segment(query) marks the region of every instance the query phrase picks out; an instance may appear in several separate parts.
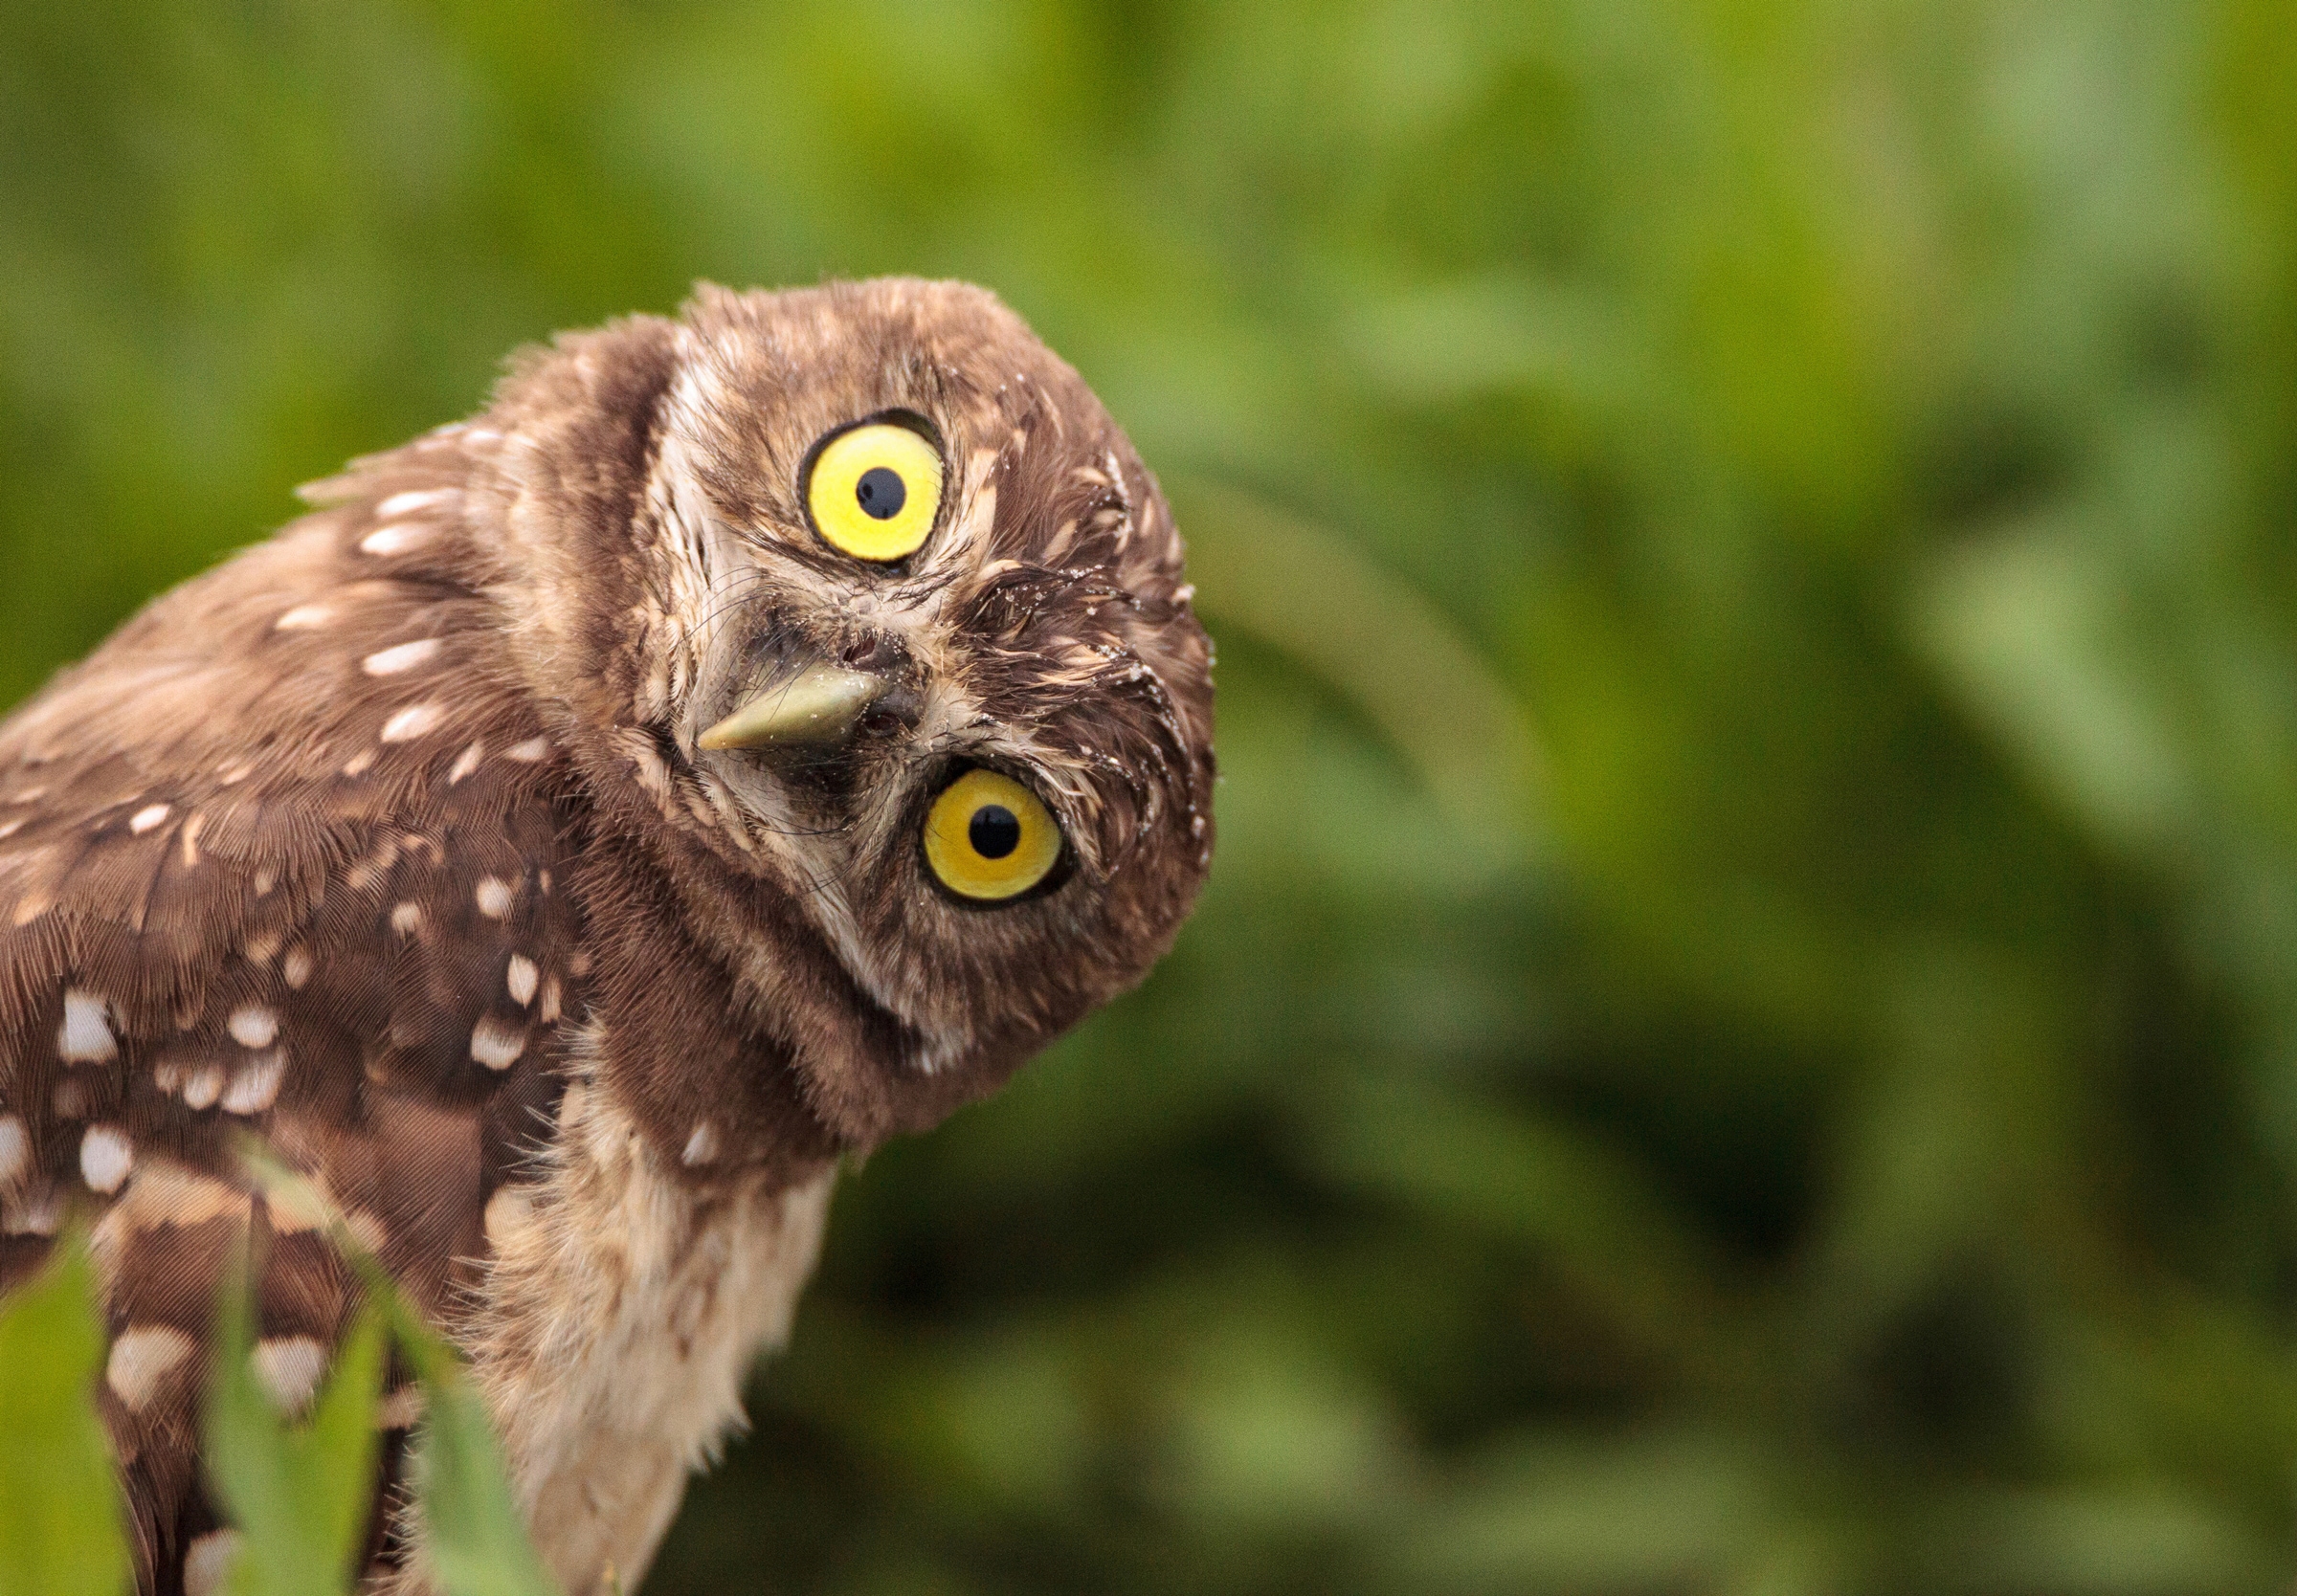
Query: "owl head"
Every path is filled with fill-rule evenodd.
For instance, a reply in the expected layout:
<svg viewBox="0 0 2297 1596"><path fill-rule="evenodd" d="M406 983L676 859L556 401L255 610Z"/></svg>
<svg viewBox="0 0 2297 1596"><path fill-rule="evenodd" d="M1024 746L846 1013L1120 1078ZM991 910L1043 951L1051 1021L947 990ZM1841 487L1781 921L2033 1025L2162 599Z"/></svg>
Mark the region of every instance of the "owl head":
<svg viewBox="0 0 2297 1596"><path fill-rule="evenodd" d="M484 423L499 443L497 597L509 616L515 664L578 768L602 844L637 850L657 867L695 954L733 972L718 1002L793 1069L805 1104L848 1146L925 1125L989 1089L1086 1009L1136 982L1169 945L1199 889L1212 853L1212 654L1182 576L1182 546L1155 480L1082 380L991 294L967 285L894 278L770 295L702 288L675 321L641 318L565 340L517 365ZM612 941L616 898L593 893L596 936ZM705 1094L740 1083L681 1080L659 1090Z"/></svg>

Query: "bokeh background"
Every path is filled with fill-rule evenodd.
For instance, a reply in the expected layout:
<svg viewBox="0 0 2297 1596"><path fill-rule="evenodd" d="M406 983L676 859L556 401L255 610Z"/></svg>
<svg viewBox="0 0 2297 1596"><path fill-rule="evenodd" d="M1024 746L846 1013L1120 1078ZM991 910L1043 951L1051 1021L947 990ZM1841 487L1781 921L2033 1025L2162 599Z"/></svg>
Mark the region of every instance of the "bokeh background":
<svg viewBox="0 0 2297 1596"><path fill-rule="evenodd" d="M648 1592L2232 1592L2286 1588L2297 1527L2297 18L2274 0L1508 0L1496 4L842 0L836 5L11 0L0 6L0 701L18 698L145 599L292 515L291 485L476 407L511 346L631 309L673 309L697 277L746 286L900 270L991 283L1086 373L1168 482L1220 654L1221 853L1202 909L1163 968L989 1103L852 1178L791 1353L753 1383L754 1431L691 1496Z"/></svg>

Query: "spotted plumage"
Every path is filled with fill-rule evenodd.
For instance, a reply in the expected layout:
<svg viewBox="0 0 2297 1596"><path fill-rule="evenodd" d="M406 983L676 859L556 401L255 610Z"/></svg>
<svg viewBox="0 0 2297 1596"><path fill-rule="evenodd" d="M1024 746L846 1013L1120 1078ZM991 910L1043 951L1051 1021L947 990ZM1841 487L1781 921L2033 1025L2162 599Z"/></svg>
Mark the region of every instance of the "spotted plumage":
<svg viewBox="0 0 2297 1596"><path fill-rule="evenodd" d="M893 279L773 296L703 289L677 321L636 317L519 358L487 410L305 490L314 513L150 607L0 726L0 1290L35 1269L70 1214L90 1220L111 1339L100 1398L129 1494L145 1591L216 1589L232 1541L199 1481L197 1410L219 1275L246 1236L259 1260L256 1374L283 1406L308 1399L357 1300L319 1213L252 1187L234 1139L264 1138L473 1360L540 1547L570 1593L642 1571L693 1468L735 1418L747 1363L784 1333L819 1240L836 1163L992 1091L1046 1040L1145 971L1176 933L1210 859L1210 670L1168 508L1129 445L1080 380L990 296L965 286ZM371 1590L424 1591L422 1539L397 1485L417 1393L392 1385L367 1579Z"/></svg>

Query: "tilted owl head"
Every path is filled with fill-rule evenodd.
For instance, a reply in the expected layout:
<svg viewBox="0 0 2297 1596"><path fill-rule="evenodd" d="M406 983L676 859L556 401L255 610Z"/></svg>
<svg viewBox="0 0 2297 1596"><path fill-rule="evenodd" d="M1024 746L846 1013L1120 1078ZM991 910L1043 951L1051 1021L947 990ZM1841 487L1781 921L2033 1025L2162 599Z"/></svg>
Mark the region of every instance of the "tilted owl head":
<svg viewBox="0 0 2297 1596"><path fill-rule="evenodd" d="M676 323L635 321L563 343L512 376L497 406L537 440L504 464L517 495L504 514L519 654L537 692L569 707L566 739L603 792L643 793L639 820L673 831L659 857L716 907L708 934L774 994L761 1019L785 1032L810 1106L852 1142L921 1126L987 1090L1083 1011L1137 981L1170 944L1204 876L1213 845L1210 651L1182 575L1182 545L1154 478L1085 384L991 294L963 284L887 279L772 296L703 288Z"/></svg>

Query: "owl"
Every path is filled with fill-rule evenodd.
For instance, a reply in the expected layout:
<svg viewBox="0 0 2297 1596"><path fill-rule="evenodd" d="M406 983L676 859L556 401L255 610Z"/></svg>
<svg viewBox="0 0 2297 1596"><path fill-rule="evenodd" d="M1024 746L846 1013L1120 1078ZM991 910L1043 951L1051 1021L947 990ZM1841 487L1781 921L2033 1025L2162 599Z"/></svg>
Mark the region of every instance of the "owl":
<svg viewBox="0 0 2297 1596"><path fill-rule="evenodd" d="M515 358L487 410L302 490L312 513L154 603L0 725L0 1290L35 1270L76 1212L89 1224L110 1340L99 1398L130 1504L144 1591L216 1589L234 1539L202 1486L198 1416L220 1275L244 1245L256 1259L255 1375L286 1408L309 1400L356 1305L356 1277L312 1209L248 1179L242 1139L259 1136L463 1353L496 1424L537 1548L569 1593L635 1582L678 1508L686 1476L733 1422L749 1363L787 1333L840 1163L992 1092L1050 1038L1146 974L1189 913L1212 853L1211 663L1168 504L1129 443L1083 383L991 294L961 284L889 278L769 295L702 287L675 320L637 316ZM391 1385L364 1578L369 1591L426 1591L422 1538L401 1483L417 1388Z"/></svg>

